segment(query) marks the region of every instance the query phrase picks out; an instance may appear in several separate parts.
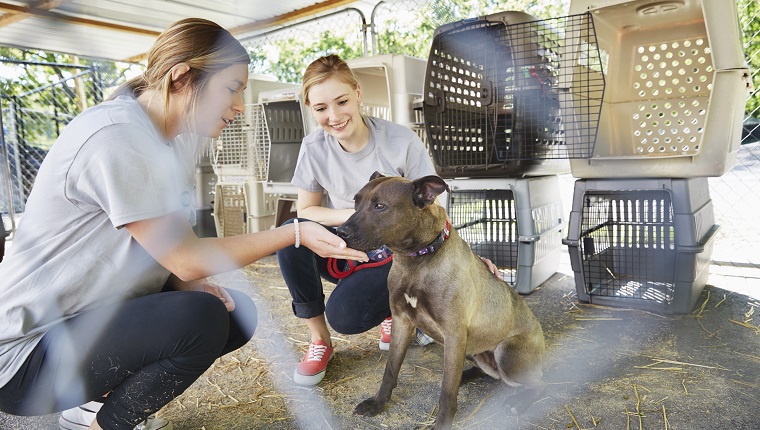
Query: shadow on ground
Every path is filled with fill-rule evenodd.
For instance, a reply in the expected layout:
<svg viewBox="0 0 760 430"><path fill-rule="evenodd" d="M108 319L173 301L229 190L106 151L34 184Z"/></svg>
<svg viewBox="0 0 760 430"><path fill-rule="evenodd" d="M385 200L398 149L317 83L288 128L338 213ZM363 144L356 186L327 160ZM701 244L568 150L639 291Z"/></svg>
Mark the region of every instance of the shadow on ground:
<svg viewBox="0 0 760 430"><path fill-rule="evenodd" d="M704 289L691 315L666 316L651 312L578 304L572 278L559 272L532 294L525 297L544 328L548 351L544 374L549 387L545 396L521 417L505 416L502 400L517 391L493 380L480 380L466 384L459 390L459 410L453 427L462 429L760 429L760 418L756 413L760 405L760 330L757 319L752 319L760 300L713 286ZM198 382L158 413L172 420L176 429L423 429L432 426L441 381L443 348L439 345L410 348L397 387L385 412L377 417L363 417L352 414L355 404L377 391L387 355L377 349L377 333L334 337L336 353L323 382L315 388L303 388L292 383L293 368L307 347L308 337L305 327L292 316L289 297L274 257L268 257L242 270L217 279L223 285L250 293L259 307L259 327L253 340L242 349L220 359ZM0 429L56 429L57 414L34 418L18 418L0 414Z"/></svg>

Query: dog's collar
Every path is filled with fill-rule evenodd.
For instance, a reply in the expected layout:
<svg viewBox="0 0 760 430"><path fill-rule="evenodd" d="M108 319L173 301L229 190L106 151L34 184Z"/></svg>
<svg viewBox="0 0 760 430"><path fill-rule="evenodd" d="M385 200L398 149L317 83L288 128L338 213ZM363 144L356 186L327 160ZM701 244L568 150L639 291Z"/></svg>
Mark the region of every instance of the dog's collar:
<svg viewBox="0 0 760 430"><path fill-rule="evenodd" d="M435 252L443 243L447 239L449 238L450 234L451 224L447 218L445 226L441 233L429 244L424 248L415 252L407 254L407 256L415 257L416 256L420 256Z"/></svg>

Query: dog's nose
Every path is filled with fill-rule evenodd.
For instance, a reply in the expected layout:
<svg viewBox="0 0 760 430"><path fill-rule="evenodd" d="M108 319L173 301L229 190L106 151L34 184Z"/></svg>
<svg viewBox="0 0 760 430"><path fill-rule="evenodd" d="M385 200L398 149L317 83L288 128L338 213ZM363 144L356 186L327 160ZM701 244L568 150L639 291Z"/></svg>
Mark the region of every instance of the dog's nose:
<svg viewBox="0 0 760 430"><path fill-rule="evenodd" d="M342 225L337 228L337 235L343 239L347 239L351 236L351 232L350 229L343 225Z"/></svg>

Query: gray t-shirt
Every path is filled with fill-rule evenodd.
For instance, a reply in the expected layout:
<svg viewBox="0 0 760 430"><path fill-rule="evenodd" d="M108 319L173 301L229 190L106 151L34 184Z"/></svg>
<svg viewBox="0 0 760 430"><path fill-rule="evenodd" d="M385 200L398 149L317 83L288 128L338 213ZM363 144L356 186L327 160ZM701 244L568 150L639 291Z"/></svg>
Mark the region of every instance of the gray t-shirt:
<svg viewBox="0 0 760 430"><path fill-rule="evenodd" d="M313 192L327 192L328 207L338 209L354 208L354 196L369 180L371 175L376 171L401 176L413 180L424 176L436 174L432 161L419 137L410 128L381 119L365 116L364 120L369 129L370 136L368 145L359 152L351 153L344 151L336 139L322 129L317 129L303 139L292 183L296 187Z"/></svg>
<svg viewBox="0 0 760 430"><path fill-rule="evenodd" d="M16 372L48 329L78 313L130 298L159 292L170 274L138 244L122 226L131 222L158 217L179 211L191 213L194 195L188 187L187 173L178 162L179 158L171 143L162 141L149 118L133 98L121 97L86 110L65 128L43 162L8 254L0 265L0 384L4 386Z"/></svg>

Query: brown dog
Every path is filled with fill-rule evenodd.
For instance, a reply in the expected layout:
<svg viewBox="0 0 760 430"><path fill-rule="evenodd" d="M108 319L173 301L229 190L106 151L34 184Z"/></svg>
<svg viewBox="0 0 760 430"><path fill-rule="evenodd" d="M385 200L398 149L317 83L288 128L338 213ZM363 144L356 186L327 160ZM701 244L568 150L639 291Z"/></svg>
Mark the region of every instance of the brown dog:
<svg viewBox="0 0 760 430"><path fill-rule="evenodd" d="M376 172L355 197L355 212L337 231L351 248L368 251L385 245L394 252L394 260L388 279L393 324L390 349L380 389L374 397L365 400L356 407L355 414L374 416L383 410L397 381L401 366L416 326L444 346L444 374L435 429L451 427L457 407L458 388L463 379L463 367L466 356L477 365L465 373L465 379L484 373L513 386L526 386L527 390L506 400L508 412L520 414L543 394L542 364L545 347L543 333L538 321L519 295L504 282L495 277L449 224L444 208L434 203L437 196L449 188L438 176L429 176L413 181L397 177L384 177Z"/></svg>

